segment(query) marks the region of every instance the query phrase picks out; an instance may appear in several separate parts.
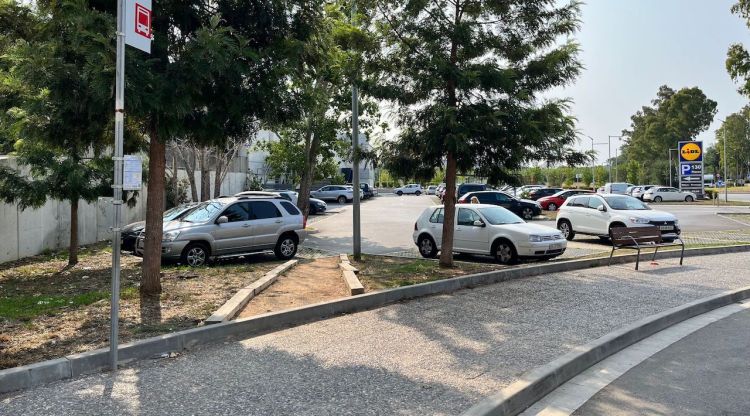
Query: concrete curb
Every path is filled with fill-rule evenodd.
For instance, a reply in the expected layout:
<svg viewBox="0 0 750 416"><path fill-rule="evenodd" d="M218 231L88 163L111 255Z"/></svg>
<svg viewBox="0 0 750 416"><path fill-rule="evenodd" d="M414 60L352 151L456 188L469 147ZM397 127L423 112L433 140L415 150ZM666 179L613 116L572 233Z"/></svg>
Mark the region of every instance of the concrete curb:
<svg viewBox="0 0 750 416"><path fill-rule="evenodd" d="M198 346L217 343L232 339L244 339L256 334L268 332L344 314L354 313L409 299L444 293L521 278L605 266L609 263L607 257L539 264L498 270L374 292L262 315L190 329L120 345L118 355L122 363L148 358L161 353L193 349ZM0 394L31 387L49 382L77 377L85 374L109 369L109 349L103 348L96 350L0 371ZM693 256L746 252L750 251L750 245L702 248L685 250L686 257ZM613 265L635 261L635 254L613 257ZM661 259L679 256L679 251L660 251L657 258Z"/></svg>
<svg viewBox="0 0 750 416"><path fill-rule="evenodd" d="M349 260L348 255L342 253L340 256L340 261L339 265L342 270L343 279L349 290L351 296L359 295L364 293L365 291L363 286L356 275L358 270L352 266Z"/></svg>
<svg viewBox="0 0 750 416"><path fill-rule="evenodd" d="M496 394L486 398L461 415L466 416L516 416L554 390L598 362L660 331L686 320L718 308L750 298L750 287L744 288L697 300L645 318L625 327L612 332L598 339L581 346L549 363L524 374L521 379Z"/></svg>
<svg viewBox="0 0 750 416"><path fill-rule="evenodd" d="M297 264L298 260L290 260L278 266L253 283L240 290L205 321L206 324L214 324L231 320L251 299L259 294L277 280L278 276Z"/></svg>

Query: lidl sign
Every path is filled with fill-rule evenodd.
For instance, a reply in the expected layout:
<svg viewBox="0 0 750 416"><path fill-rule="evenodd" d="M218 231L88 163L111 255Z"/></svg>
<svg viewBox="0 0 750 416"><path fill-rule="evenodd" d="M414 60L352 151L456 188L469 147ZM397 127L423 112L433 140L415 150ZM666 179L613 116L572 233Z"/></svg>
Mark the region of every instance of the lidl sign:
<svg viewBox="0 0 750 416"><path fill-rule="evenodd" d="M702 145L702 141L689 141L685 142L679 142L678 146L680 162L701 162L703 156Z"/></svg>

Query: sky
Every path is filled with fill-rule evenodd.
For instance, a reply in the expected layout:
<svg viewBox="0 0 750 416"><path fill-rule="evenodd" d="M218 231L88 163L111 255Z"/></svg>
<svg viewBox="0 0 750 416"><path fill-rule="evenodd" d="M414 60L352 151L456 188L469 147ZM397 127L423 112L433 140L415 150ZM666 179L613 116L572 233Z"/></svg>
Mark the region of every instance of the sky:
<svg viewBox="0 0 750 416"><path fill-rule="evenodd" d="M750 44L750 31L740 17L731 14L730 8L737 0L589 0L582 7L582 26L576 38L582 49L580 57L586 68L575 83L553 94L573 99L571 111L578 119L578 128L581 134L591 136L598 142L607 142L609 135L620 135L622 130L630 127L630 117L644 105L649 105L660 85L667 85L676 90L685 87L699 87L711 99L718 103L718 112L711 127L697 138L713 144L715 131L726 116L737 111L750 100L737 93L737 86L730 78L725 68L726 52L732 43ZM608 145L595 145L600 163L607 159ZM578 148L586 150L591 149L591 140L583 136ZM618 139L612 138L612 156Z"/></svg>

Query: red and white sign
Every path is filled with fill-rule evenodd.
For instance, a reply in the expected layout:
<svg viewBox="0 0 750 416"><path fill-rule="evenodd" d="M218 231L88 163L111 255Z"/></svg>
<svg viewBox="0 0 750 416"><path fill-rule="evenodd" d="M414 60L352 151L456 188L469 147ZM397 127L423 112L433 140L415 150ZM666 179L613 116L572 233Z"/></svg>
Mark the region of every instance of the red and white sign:
<svg viewBox="0 0 750 416"><path fill-rule="evenodd" d="M151 0L125 0L125 40L126 44L132 46L145 52L150 53L152 34L151 24L152 22L152 4Z"/></svg>

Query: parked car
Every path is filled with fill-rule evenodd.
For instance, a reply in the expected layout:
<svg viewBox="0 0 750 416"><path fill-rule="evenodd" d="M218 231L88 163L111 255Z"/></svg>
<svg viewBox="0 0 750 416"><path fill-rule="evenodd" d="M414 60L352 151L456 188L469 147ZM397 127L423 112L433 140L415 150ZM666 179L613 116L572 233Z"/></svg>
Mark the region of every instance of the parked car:
<svg viewBox="0 0 750 416"><path fill-rule="evenodd" d="M431 185L427 187L426 192L427 195L434 195L436 194L437 186L433 185Z"/></svg>
<svg viewBox="0 0 750 416"><path fill-rule="evenodd" d="M405 194L412 194L418 196L422 194L423 192L422 188L420 184L408 184L401 187L395 188L393 192L397 195L401 196Z"/></svg>
<svg viewBox="0 0 750 416"><path fill-rule="evenodd" d="M354 197L354 190L352 186L340 185L327 185L329 186L324 186L315 191L311 192L311 196L323 200L331 200L336 201L341 204L352 201ZM362 196L362 192L360 189L360 197Z"/></svg>
<svg viewBox="0 0 750 416"><path fill-rule="evenodd" d="M139 235L145 229L145 221L138 221L124 226L121 230L121 250L135 252L136 245L136 241ZM195 203L187 203L179 205L168 210L163 213L163 221L166 222L177 219L199 204Z"/></svg>
<svg viewBox="0 0 750 416"><path fill-rule="evenodd" d="M541 214L541 206L535 201L519 199L511 196L503 192L497 191L481 191L477 192L470 192L462 195L456 203L463 204L470 203L472 197L476 196L480 204L487 204L501 206L507 209L526 220L531 220L533 217Z"/></svg>
<svg viewBox="0 0 750 416"><path fill-rule="evenodd" d="M572 196L582 194L591 194L594 192L587 190L579 190L564 190L557 193L553 195L544 197L537 200L537 204L538 202L543 210L555 211L561 206L562 206L566 199Z"/></svg>
<svg viewBox="0 0 750 416"><path fill-rule="evenodd" d="M665 201L679 201L692 202L696 199L696 195L692 192L686 191L681 191L678 189L671 187L660 187L653 187L645 192L642 197L644 201L660 202Z"/></svg>
<svg viewBox="0 0 750 416"><path fill-rule="evenodd" d="M514 263L521 258L531 258L550 259L560 255L565 251L567 244L562 234L553 228L536 224L529 224L505 208L484 204L458 205L454 225L453 252L480 254L494 256L497 261L504 264ZM413 240L423 257L435 258L441 247L443 220L443 206L433 206L424 210L414 225Z"/></svg>
<svg viewBox="0 0 750 416"><path fill-rule="evenodd" d="M297 251L298 244L304 241L306 234L303 215L291 202L279 197L260 196L223 197L207 201L196 206L181 218L165 223L163 229L162 258L166 260L177 260L183 264L191 266L202 266L214 258L239 256L256 252L273 251L278 258L283 260L293 258ZM137 245L142 248L144 239L142 234L137 241Z"/></svg>
<svg viewBox="0 0 750 416"><path fill-rule="evenodd" d="M607 183L604 185L603 194L620 194L625 195L627 191L628 187L633 186L632 184L626 183L621 183Z"/></svg>
<svg viewBox="0 0 750 416"><path fill-rule="evenodd" d="M559 211L557 217L557 227L568 240L573 240L576 234L594 235L604 239L609 238L611 229L617 227L632 227L657 226L662 231L662 235L666 242L673 240L680 234L678 219L672 214L665 212L653 210L641 201L631 196L612 194L579 195L568 198Z"/></svg>
<svg viewBox="0 0 750 416"><path fill-rule="evenodd" d="M540 198L553 195L563 190L562 188L538 188L529 190L529 195L528 199L536 201Z"/></svg>
<svg viewBox="0 0 750 416"><path fill-rule="evenodd" d="M456 197L459 197L469 192L486 191L487 189L487 184L471 183L462 183L457 186L456 191Z"/></svg>
<svg viewBox="0 0 750 416"><path fill-rule="evenodd" d="M545 186L543 185L524 185L522 186L514 189L514 195L518 197L522 197L523 195L527 194L532 190L542 188Z"/></svg>
<svg viewBox="0 0 750 416"><path fill-rule="evenodd" d="M291 202L297 207L299 193L294 191L286 190L270 190L268 191L245 191L235 194L234 197L247 196L264 196L273 197L278 196ZM327 204L322 200L314 198L309 198L309 214L313 214L324 213L327 209Z"/></svg>
<svg viewBox="0 0 750 416"><path fill-rule="evenodd" d="M370 187L368 183L360 183L360 188L362 191L363 199L368 199L373 197L376 195L375 191L373 187Z"/></svg>
<svg viewBox="0 0 750 416"><path fill-rule="evenodd" d="M648 190L658 185L641 185L636 187L635 187L631 193L631 196L637 198L641 200L643 200L643 196L647 190Z"/></svg>

